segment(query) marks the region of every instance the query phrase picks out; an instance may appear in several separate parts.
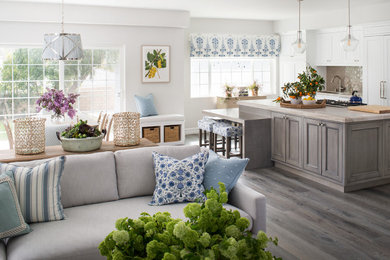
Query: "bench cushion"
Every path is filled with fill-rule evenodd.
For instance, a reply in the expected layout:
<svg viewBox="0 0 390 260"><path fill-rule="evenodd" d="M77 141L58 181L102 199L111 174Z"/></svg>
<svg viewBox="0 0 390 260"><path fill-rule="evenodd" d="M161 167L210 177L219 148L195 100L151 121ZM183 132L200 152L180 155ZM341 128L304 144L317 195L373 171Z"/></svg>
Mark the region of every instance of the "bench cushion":
<svg viewBox="0 0 390 260"><path fill-rule="evenodd" d="M51 259L59 260L64 259L106 259L99 254L98 246L103 239L115 228L115 221L119 218L127 217L132 218L138 218L142 212L147 212L151 214L158 212L170 212L173 218L184 218L183 208L188 204L184 203L167 205L156 207L146 205L151 200L151 196L146 196L103 203L65 209L65 214L69 217L62 221L32 224L31 226L34 231L26 235L10 239L7 246L8 260ZM252 224L252 219L243 211L239 210L241 216L247 217ZM225 207L229 209L239 209L227 204Z"/></svg>
<svg viewBox="0 0 390 260"><path fill-rule="evenodd" d="M199 152L200 150L199 146L194 145L192 146L165 146L151 147L140 149L123 150L115 152L115 158L118 182L118 192L120 198L126 198L138 196L152 195L155 188L155 178L152 155L153 151L181 160Z"/></svg>
<svg viewBox="0 0 390 260"><path fill-rule="evenodd" d="M166 114L164 115L160 115L144 117L140 118L140 121L141 125L144 124L146 124L158 122L177 121L184 121L184 115L178 114Z"/></svg>

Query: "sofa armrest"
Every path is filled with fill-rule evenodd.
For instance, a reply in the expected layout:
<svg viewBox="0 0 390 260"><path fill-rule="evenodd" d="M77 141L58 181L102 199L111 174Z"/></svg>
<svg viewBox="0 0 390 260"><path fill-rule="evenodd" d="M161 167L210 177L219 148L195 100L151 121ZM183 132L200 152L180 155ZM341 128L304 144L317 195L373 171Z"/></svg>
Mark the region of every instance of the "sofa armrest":
<svg viewBox="0 0 390 260"><path fill-rule="evenodd" d="M6 247L3 240L1 238L0 240L0 260L6 260L7 256L6 258Z"/></svg>
<svg viewBox="0 0 390 260"><path fill-rule="evenodd" d="M229 194L229 204L230 204L244 211L252 217L253 223L251 232L256 235L259 230L266 232L266 199L264 195L260 193L241 183L237 183L236 185Z"/></svg>

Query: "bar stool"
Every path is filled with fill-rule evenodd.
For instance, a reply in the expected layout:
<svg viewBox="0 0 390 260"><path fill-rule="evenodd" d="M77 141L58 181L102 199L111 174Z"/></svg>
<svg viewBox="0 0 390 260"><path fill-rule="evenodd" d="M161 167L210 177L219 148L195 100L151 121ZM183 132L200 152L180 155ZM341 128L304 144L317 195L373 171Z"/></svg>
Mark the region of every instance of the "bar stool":
<svg viewBox="0 0 390 260"><path fill-rule="evenodd" d="M205 146L209 146L210 149L213 149L213 143L214 139L213 134L213 125L217 122L207 117L202 118L204 119L198 120L199 136L199 145L200 147ZM207 132L209 135L209 140L207 140Z"/></svg>
<svg viewBox="0 0 390 260"><path fill-rule="evenodd" d="M222 136L222 149L217 147L217 145L216 144L215 149L216 153L218 150L222 151L223 156L227 155L226 156L226 158L229 158L233 156L243 157L243 150L242 133L243 135L242 125L232 125L232 123L227 123L223 122L225 123L217 123L213 125L214 144L216 141L218 137L218 135ZM236 139L238 137L239 147L240 150L238 154L232 154L231 151L231 144L232 138ZM225 146L226 144L226 148L225 150Z"/></svg>

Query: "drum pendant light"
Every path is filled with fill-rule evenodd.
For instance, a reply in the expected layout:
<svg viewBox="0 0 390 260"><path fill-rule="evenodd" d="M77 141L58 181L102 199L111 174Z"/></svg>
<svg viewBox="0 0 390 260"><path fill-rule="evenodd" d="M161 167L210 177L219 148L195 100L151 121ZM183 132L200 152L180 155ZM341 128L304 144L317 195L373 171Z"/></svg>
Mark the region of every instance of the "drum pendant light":
<svg viewBox="0 0 390 260"><path fill-rule="evenodd" d="M61 6L62 18L61 24L62 28L61 33L52 33L44 35L44 47L42 55L42 60L80 60L83 56L83 52L80 34L70 33L64 33L64 0L62 0Z"/></svg>
<svg viewBox="0 0 390 260"><path fill-rule="evenodd" d="M299 8L299 25L297 33L297 40L293 43L292 44L292 48L295 54L301 54L305 52L306 48L306 44L303 40L302 38L301 23L301 2L304 0L298 0Z"/></svg>
<svg viewBox="0 0 390 260"><path fill-rule="evenodd" d="M340 43L341 43L342 48L347 52L351 52L355 50L356 50L357 46L358 46L359 42L357 39L352 36L351 30L352 26L351 27L350 10L350 0L348 0L348 20L347 33L346 37L342 39Z"/></svg>

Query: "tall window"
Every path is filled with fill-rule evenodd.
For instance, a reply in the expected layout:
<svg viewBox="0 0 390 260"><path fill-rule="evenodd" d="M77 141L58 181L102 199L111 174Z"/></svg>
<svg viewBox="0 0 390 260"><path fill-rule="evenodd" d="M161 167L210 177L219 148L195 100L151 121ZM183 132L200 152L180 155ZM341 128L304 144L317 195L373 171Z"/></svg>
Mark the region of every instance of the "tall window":
<svg viewBox="0 0 390 260"><path fill-rule="evenodd" d="M274 93L274 90L272 76L274 64L274 59L258 58L236 58L232 59L228 58L191 58L191 97L206 97L223 95L223 89L225 84L238 87L245 87L250 85L255 81L261 85L261 93L266 94Z"/></svg>
<svg viewBox="0 0 390 260"><path fill-rule="evenodd" d="M67 61L63 62L55 61L42 61L41 57L42 53L42 48L4 48L0 47L0 122L5 118L11 120L18 117L22 117L35 114L36 112L36 107L35 103L39 96L45 92L46 88L62 89L66 93L76 93L81 94L76 103L76 107L80 112L88 114L97 114L101 111L110 112L120 111L120 50L116 48L100 49L84 49L84 59L77 61ZM2 123L0 123L0 141L6 138Z"/></svg>

